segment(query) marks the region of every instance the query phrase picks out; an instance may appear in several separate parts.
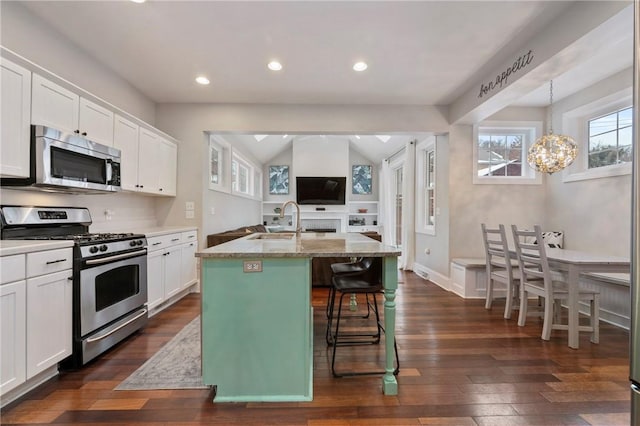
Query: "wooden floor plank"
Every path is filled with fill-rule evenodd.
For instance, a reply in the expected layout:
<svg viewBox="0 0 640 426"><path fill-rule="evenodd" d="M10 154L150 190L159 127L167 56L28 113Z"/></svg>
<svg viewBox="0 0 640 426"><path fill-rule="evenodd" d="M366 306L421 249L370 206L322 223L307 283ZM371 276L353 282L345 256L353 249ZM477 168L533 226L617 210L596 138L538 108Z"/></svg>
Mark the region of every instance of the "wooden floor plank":
<svg viewBox="0 0 640 426"><path fill-rule="evenodd" d="M279 425L327 426L360 425L623 425L629 422L628 362L628 332L603 323L599 345L590 344L588 333L581 333L579 350L568 349L566 332L554 332L550 341L540 340L541 322L535 318L528 320L526 327L518 327L515 320L502 319L502 300L496 300L492 310L485 310L483 300L464 300L409 272L402 272L397 298L397 338L401 360L398 396L382 395L380 376L333 379L330 370L330 352L324 340L327 288L314 288L312 298L314 309L314 401L308 402L274 403L212 403L210 390L167 390L115 391L115 387L153 355L199 313L199 294L190 295L150 319L148 326L82 369L63 373L0 412L2 424L99 425ZM340 348L338 359L341 368L377 366L384 358L381 345L356 348Z"/></svg>

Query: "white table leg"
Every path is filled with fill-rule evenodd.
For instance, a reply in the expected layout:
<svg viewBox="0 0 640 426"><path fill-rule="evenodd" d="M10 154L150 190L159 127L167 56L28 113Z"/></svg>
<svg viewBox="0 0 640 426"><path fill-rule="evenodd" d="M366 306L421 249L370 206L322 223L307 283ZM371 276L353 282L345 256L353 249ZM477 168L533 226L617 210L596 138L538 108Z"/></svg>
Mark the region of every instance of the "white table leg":
<svg viewBox="0 0 640 426"><path fill-rule="evenodd" d="M579 291L579 267L570 264L568 272L568 297L569 295L568 304L568 346L574 349L579 349L579 297L578 299Z"/></svg>

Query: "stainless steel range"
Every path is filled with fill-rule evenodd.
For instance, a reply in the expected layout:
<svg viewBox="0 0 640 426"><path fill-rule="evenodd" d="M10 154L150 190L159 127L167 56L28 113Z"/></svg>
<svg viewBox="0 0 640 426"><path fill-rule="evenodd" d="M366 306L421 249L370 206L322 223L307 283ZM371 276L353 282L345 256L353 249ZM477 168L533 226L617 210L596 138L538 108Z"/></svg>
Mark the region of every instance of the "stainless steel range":
<svg viewBox="0 0 640 426"><path fill-rule="evenodd" d="M88 233L89 226L92 222L89 210L85 208L55 207L0 206L1 239L74 240L73 279L73 355L63 363L64 367L76 368L83 365L125 338L146 325L148 318L146 306L147 300L147 243L144 235L129 233Z"/></svg>

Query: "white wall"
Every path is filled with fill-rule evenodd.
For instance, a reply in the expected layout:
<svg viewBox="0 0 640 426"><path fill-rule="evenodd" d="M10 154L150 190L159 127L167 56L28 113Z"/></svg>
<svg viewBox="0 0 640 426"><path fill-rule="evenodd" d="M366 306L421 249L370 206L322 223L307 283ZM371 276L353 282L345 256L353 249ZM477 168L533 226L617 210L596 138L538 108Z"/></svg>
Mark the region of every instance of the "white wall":
<svg viewBox="0 0 640 426"><path fill-rule="evenodd" d="M88 53L69 43L67 39L39 18L32 14L18 2L0 2L0 41L2 46L102 99L152 125L155 121L155 104L105 65L98 62Z"/></svg>
<svg viewBox="0 0 640 426"><path fill-rule="evenodd" d="M545 226L546 200L545 185L492 185L472 183L473 157L472 127L465 125L451 126L449 138L449 193L450 225L450 258L465 257L484 257L484 250L481 235L480 224L484 222L492 226L499 224L526 226L538 223Z"/></svg>
<svg viewBox="0 0 640 426"><path fill-rule="evenodd" d="M222 231L243 225L261 223L260 203L253 200L241 199L206 189L203 173L207 159L205 131L216 133L235 132L242 133L329 134L397 132L446 132L448 128L446 120L446 108L422 106L271 105L248 104L159 104L156 113L156 126L181 141L178 150L178 196L172 200L159 200L159 221L163 224L187 224L200 226L203 237L209 233ZM185 219L184 205L185 201L196 201L195 219ZM203 216L210 216L210 207L214 207L216 212L211 218Z"/></svg>
<svg viewBox="0 0 640 426"><path fill-rule="evenodd" d="M563 173L557 173L548 178L548 188L546 202L546 216L548 229L558 229L565 232L565 247L598 253L628 257L630 252L631 206L631 175L618 176L569 182L563 182ZM566 98L554 105L554 131L558 133L562 132L562 115L566 112L631 87L633 79L632 70L627 69L573 95ZM587 150L586 141L578 139L578 150ZM571 173L573 165L567 168L565 173Z"/></svg>
<svg viewBox="0 0 640 426"><path fill-rule="evenodd" d="M431 279L438 281L438 274L445 277L449 276L450 248L450 212L449 201L451 188L449 179L450 169L449 135L440 135L436 137L436 207L440 213L436 215L436 226L435 235L429 235L421 233L416 233L415 244L415 262L419 265L417 271L422 267L426 267ZM439 283L443 286L447 283ZM430 253L426 253L427 248Z"/></svg>

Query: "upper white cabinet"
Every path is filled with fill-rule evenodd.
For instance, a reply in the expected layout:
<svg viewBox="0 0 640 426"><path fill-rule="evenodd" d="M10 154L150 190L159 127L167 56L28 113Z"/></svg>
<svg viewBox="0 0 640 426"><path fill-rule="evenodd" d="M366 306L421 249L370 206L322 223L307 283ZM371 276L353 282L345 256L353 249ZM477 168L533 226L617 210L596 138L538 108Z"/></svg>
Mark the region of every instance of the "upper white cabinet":
<svg viewBox="0 0 640 426"><path fill-rule="evenodd" d="M96 104L61 86L48 80L37 74L33 74L31 117L32 124L43 125L71 133L79 134L93 141L107 145L113 145L114 125L114 112Z"/></svg>
<svg viewBox="0 0 640 426"><path fill-rule="evenodd" d="M176 196L177 153L177 145L146 129L140 127L139 138L138 165L138 180L139 190L148 193L161 195Z"/></svg>
<svg viewBox="0 0 640 426"><path fill-rule="evenodd" d="M121 186L123 190L134 191L139 191L138 178L138 148L139 126L131 121L124 118L116 114L114 124L114 147L120 149L121 153Z"/></svg>
<svg viewBox="0 0 640 426"><path fill-rule="evenodd" d="M29 176L30 154L30 131L31 79L31 71L2 58L0 64L1 89L0 124L0 177L15 177L24 178Z"/></svg>
<svg viewBox="0 0 640 426"><path fill-rule="evenodd" d="M159 190L161 194L174 196L176 195L177 179L177 145L166 140L162 139L159 151L159 163L160 167L159 182Z"/></svg>

